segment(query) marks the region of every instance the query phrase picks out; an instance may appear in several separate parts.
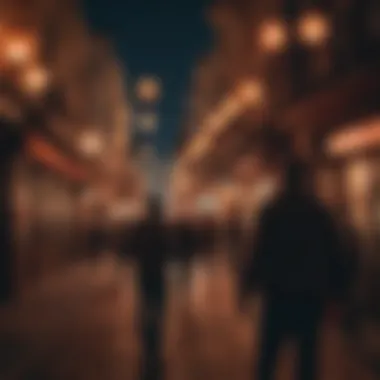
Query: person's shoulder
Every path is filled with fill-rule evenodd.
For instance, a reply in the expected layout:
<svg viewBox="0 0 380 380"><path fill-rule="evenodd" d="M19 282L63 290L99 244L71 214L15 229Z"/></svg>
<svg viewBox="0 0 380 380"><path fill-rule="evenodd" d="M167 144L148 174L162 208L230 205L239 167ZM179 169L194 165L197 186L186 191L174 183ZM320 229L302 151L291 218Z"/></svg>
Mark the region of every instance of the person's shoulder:
<svg viewBox="0 0 380 380"><path fill-rule="evenodd" d="M283 209L283 201L281 198L278 198L274 199L270 202L262 207L259 213L260 219L263 220L269 220L277 217L277 215L282 213Z"/></svg>
<svg viewBox="0 0 380 380"><path fill-rule="evenodd" d="M311 211L323 218L329 218L330 216L330 212L326 206L316 197L311 197L307 199L306 200L306 207L308 207L310 211Z"/></svg>

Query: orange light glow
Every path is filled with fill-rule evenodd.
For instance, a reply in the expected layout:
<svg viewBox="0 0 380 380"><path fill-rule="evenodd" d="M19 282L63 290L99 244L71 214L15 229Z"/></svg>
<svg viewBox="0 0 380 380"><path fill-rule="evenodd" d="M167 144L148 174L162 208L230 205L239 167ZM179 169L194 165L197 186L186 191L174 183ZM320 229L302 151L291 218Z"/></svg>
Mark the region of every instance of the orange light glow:
<svg viewBox="0 0 380 380"><path fill-rule="evenodd" d="M288 38L286 24L280 20L271 20L262 24L259 34L259 42L263 50L268 52L275 53L283 50L287 46Z"/></svg>
<svg viewBox="0 0 380 380"><path fill-rule="evenodd" d="M99 155L102 151L104 147L104 144L100 135L94 132L94 133L90 132L87 132L83 133L79 141L79 147L80 149L86 156L91 157L95 157Z"/></svg>
<svg viewBox="0 0 380 380"><path fill-rule="evenodd" d="M10 63L16 65L23 65L29 63L33 58L35 51L35 41L31 38L27 36L12 36L13 31L3 31L6 33L4 46L4 51L5 59Z"/></svg>
<svg viewBox="0 0 380 380"><path fill-rule="evenodd" d="M159 79L152 76L153 77L144 77L139 80L136 87L136 92L139 99L146 102L154 102L158 100L160 98L161 94L161 83Z"/></svg>
<svg viewBox="0 0 380 380"><path fill-rule="evenodd" d="M364 149L380 145L380 118L376 118L365 121L361 124L345 128L340 132L334 134L326 141L326 150L333 155L342 155L347 154Z"/></svg>
<svg viewBox="0 0 380 380"><path fill-rule="evenodd" d="M324 15L317 11L310 11L303 16L300 20L298 27L298 32L300 40L305 44L311 46L315 46L324 44L327 41L331 34L331 28L330 24L327 19Z"/></svg>
<svg viewBox="0 0 380 380"><path fill-rule="evenodd" d="M43 137L36 135L32 135L27 138L26 143L26 150L29 155L36 160L49 167L64 174L65 175L74 180L85 180L87 177L86 171L77 164L73 162L63 155L53 146L46 141Z"/></svg>
<svg viewBox="0 0 380 380"><path fill-rule="evenodd" d="M9 44L6 49L6 56L10 62L18 64L27 62L30 56L30 46L22 41L16 41Z"/></svg>
<svg viewBox="0 0 380 380"><path fill-rule="evenodd" d="M239 87L237 91L237 96L244 104L257 106L263 102L264 98L264 93L262 83L258 80L253 79L242 83Z"/></svg>
<svg viewBox="0 0 380 380"><path fill-rule="evenodd" d="M31 94L40 94L44 92L47 88L49 83L49 76L46 70L40 67L34 67L27 70L24 77L24 87L27 92Z"/></svg>

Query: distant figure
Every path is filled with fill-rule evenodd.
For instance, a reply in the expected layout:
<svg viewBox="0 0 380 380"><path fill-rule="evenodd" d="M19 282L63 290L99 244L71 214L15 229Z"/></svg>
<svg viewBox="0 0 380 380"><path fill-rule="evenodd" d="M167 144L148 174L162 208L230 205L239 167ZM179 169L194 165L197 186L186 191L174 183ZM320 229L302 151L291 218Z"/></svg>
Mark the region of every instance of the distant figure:
<svg viewBox="0 0 380 380"><path fill-rule="evenodd" d="M95 258L99 257L100 256L109 249L110 245L110 243L109 239L105 230L98 226L94 226L89 232L88 246L89 252L90 257Z"/></svg>
<svg viewBox="0 0 380 380"><path fill-rule="evenodd" d="M148 214L147 218L135 227L131 244L131 249L139 264L140 282L143 297L144 345L145 354L144 363L144 379L157 379L161 378L160 369L160 349L161 317L164 294L164 280L163 269L167 248L166 234L161 217L161 211L159 199L153 198L150 201Z"/></svg>
<svg viewBox="0 0 380 380"><path fill-rule="evenodd" d="M267 206L259 219L258 234L255 246L254 257L245 277L245 285L249 290L260 289L266 298L266 314L264 324L259 366L259 380L271 380L274 376L276 361L280 346L290 337L298 343L299 357L298 380L315 380L317 375L316 358L317 340L319 329L329 297L338 297L343 287L341 274L343 270L339 257L341 249L338 236L331 218L327 211L320 205L310 190L311 184L307 167L299 162L293 162L287 169L285 183L285 191Z"/></svg>
<svg viewBox="0 0 380 380"><path fill-rule="evenodd" d="M170 259L176 261L187 264L191 259L196 251L196 229L194 225L188 221L184 221L180 220L175 222L170 225L170 236L169 234L170 242Z"/></svg>

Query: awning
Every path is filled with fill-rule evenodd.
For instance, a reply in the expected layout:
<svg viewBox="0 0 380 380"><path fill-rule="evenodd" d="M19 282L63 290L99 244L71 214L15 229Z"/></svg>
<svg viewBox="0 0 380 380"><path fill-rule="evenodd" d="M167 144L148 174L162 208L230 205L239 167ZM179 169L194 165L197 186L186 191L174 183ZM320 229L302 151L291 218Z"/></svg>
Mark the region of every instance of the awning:
<svg viewBox="0 0 380 380"><path fill-rule="evenodd" d="M369 113L372 109L377 108L378 100L378 96L380 92L380 70L377 66L370 68L364 68L348 76L336 81L322 90L309 96L305 96L301 101L295 103L280 114L275 123L282 126L286 129L323 129L328 130L331 128Z"/></svg>
<svg viewBox="0 0 380 380"><path fill-rule="evenodd" d="M341 128L339 132L335 132L328 137L326 141L325 148L329 155L340 156L370 149L376 147L380 147L380 115L367 119L359 121L352 125Z"/></svg>
<svg viewBox="0 0 380 380"><path fill-rule="evenodd" d="M25 148L28 155L40 163L74 181L86 181L88 178L88 172L83 166L72 160L50 143L42 136L36 133L28 136L25 143Z"/></svg>

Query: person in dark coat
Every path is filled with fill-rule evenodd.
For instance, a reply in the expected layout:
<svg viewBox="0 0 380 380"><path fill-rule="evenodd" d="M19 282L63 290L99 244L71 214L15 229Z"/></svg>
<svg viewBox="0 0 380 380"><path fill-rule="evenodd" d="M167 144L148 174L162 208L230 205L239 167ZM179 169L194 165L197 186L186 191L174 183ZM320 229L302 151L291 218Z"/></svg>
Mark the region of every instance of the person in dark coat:
<svg viewBox="0 0 380 380"><path fill-rule="evenodd" d="M14 235L13 230L14 222L13 217L14 213L12 209L12 172L15 160L21 155L23 144L23 140L20 132L22 126L18 125L3 118L0 118L0 141L1 145L0 154L0 242L0 304L7 304L12 297L15 289L13 288L14 282L13 274L14 274L13 262L14 246L13 241Z"/></svg>
<svg viewBox="0 0 380 380"><path fill-rule="evenodd" d="M161 217L161 211L159 199L152 198L149 205L148 216L144 221L134 227L133 237L131 238L130 245L133 254L137 261L139 268L140 284L142 293L143 317L144 324L143 328L144 338L144 346L145 354L143 370L145 379L157 379L161 378L160 370L161 364L159 358L160 358L161 342L160 338L161 330L161 318L164 296L164 265L167 248L166 233Z"/></svg>
<svg viewBox="0 0 380 380"><path fill-rule="evenodd" d="M298 345L299 353L297 380L316 380L316 352L318 332L329 298L339 296L342 292L342 277L343 267L340 255L341 249L337 231L330 215L318 202L310 190L310 179L307 166L300 162L294 162L287 168L285 191L264 209L259 220L259 229L252 261L245 276L245 288L251 290L260 290L266 298L266 307L258 371L259 380L273 380L277 355L281 346L287 338L293 338Z"/></svg>

